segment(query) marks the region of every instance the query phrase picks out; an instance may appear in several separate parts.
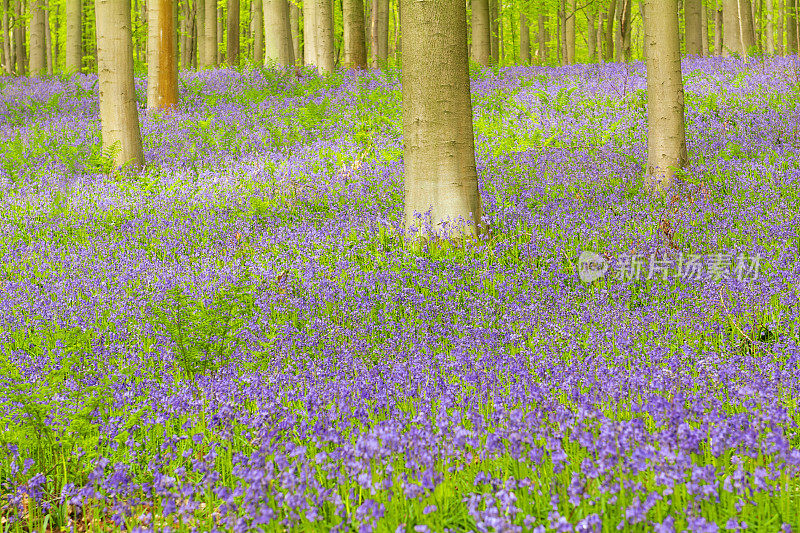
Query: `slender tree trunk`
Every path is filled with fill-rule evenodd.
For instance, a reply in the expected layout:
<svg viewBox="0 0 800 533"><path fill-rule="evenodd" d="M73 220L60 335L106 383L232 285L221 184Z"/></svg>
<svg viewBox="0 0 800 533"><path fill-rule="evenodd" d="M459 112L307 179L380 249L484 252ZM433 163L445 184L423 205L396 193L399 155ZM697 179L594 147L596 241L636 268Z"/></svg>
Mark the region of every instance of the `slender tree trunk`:
<svg viewBox="0 0 800 533"><path fill-rule="evenodd" d="M367 66L366 47L364 39L365 30L364 25L364 8L362 0L343 0L343 29L344 51L344 63L346 68L355 69L365 69Z"/></svg>
<svg viewBox="0 0 800 533"><path fill-rule="evenodd" d="M623 0L622 18L619 22L621 30L622 38L623 57L626 62L630 62L632 57L632 49L631 45L632 31L632 4L633 0Z"/></svg>
<svg viewBox="0 0 800 533"><path fill-rule="evenodd" d="M685 139L684 108L684 93L682 79L677 0L646 0L645 30L647 47L647 93L648 135L647 142L648 160L645 180L647 188L656 193L662 193L668 189L673 181L676 170L681 168L687 163L687 153Z"/></svg>
<svg viewBox="0 0 800 533"><path fill-rule="evenodd" d="M104 151L115 150L114 163L117 167L127 164L139 167L143 162L143 154L137 105L135 100L133 66L133 53L131 27L131 9L130 0L95 0L98 57L98 77L101 125Z"/></svg>
<svg viewBox="0 0 800 533"><path fill-rule="evenodd" d="M304 61L306 65L317 65L316 39L316 4L315 0L305 0L303 3L304 25Z"/></svg>
<svg viewBox="0 0 800 533"><path fill-rule="evenodd" d="M3 14L2 23L3 35L4 65L3 63L5 74L12 74L14 70L14 62L12 42L13 40L13 36L10 32L10 5L9 0L3 0Z"/></svg>
<svg viewBox="0 0 800 533"><path fill-rule="evenodd" d="M530 40L530 32L527 20L527 17L525 13L520 13L519 17L520 23L520 62L524 65L530 64L531 57Z"/></svg>
<svg viewBox="0 0 800 533"><path fill-rule="evenodd" d="M26 60L26 52L25 48L26 32L24 22L22 4L22 0L16 0L15 5L15 56L17 64L16 73L18 75L23 76L27 73Z"/></svg>
<svg viewBox="0 0 800 533"><path fill-rule="evenodd" d="M785 7L784 0L778 0L777 17L774 41L775 39L776 54L779 56L783 56L784 52L784 19Z"/></svg>
<svg viewBox="0 0 800 533"><path fill-rule="evenodd" d="M225 36L224 32L225 28L225 14L222 7L217 6L217 36L216 59L216 65L222 65L225 61L225 57L223 51L220 49L225 47L223 46L219 46L225 44Z"/></svg>
<svg viewBox="0 0 800 533"><path fill-rule="evenodd" d="M611 61L614 57L614 20L616 16L616 8L617 0L610 0L608 14L606 18L605 39L605 48L604 52L606 60Z"/></svg>
<svg viewBox="0 0 800 533"><path fill-rule="evenodd" d="M775 55L775 38L774 15L774 9L773 0L766 0L766 46L767 54L771 56Z"/></svg>
<svg viewBox="0 0 800 533"><path fill-rule="evenodd" d="M205 20L206 16L206 3L214 0L195 0L196 12L196 30L197 52L197 62L200 69L209 67L206 63L207 59L207 55L205 50L206 46L206 24Z"/></svg>
<svg viewBox="0 0 800 533"><path fill-rule="evenodd" d="M684 0L685 22L685 48L687 56L698 56L702 55L702 36L701 32L702 24L702 0Z"/></svg>
<svg viewBox="0 0 800 533"><path fill-rule="evenodd" d="M739 18L738 11L738 0L723 0L723 55L728 56L735 54L742 55Z"/></svg>
<svg viewBox="0 0 800 533"><path fill-rule="evenodd" d="M317 32L316 41L317 63L320 72L325 73L333 72L335 68L334 51L333 13L331 0L316 0L316 16Z"/></svg>
<svg viewBox="0 0 800 533"><path fill-rule="evenodd" d="M596 40L597 44L597 60L601 65L604 61L605 56L604 47L605 29L604 25L607 18L605 13L601 10L598 13L598 19Z"/></svg>
<svg viewBox="0 0 800 533"><path fill-rule="evenodd" d="M701 38L702 54L705 58L709 56L709 39L708 26L707 7L703 5L701 0Z"/></svg>
<svg viewBox="0 0 800 533"><path fill-rule="evenodd" d="M295 64L300 63L302 64L302 58L300 46L299 17L299 8L293 3L289 1L290 25L293 53Z"/></svg>
<svg viewBox="0 0 800 533"><path fill-rule="evenodd" d="M597 39L595 24L595 14L591 12L587 14L587 49L589 62L593 62L596 61Z"/></svg>
<svg viewBox="0 0 800 533"><path fill-rule="evenodd" d="M754 35L753 28L752 10L750 0L737 0L739 12L740 30L740 34L743 56L749 56L754 46L753 35Z"/></svg>
<svg viewBox="0 0 800 533"><path fill-rule="evenodd" d="M483 215L475 162L467 46L466 6L463 0L440 0L436 2L422 2L415 0L401 0L405 38L404 63L402 73L405 179L404 184L404 230L414 233L417 229L422 237L454 230L454 235L481 233ZM460 220L472 225L455 229Z"/></svg>
<svg viewBox="0 0 800 533"><path fill-rule="evenodd" d="M253 45L253 59L256 64L263 64L264 58L265 25L263 4L262 0L252 0L252 9Z"/></svg>
<svg viewBox="0 0 800 533"><path fill-rule="evenodd" d="M576 7L575 0L567 0L565 8L565 60L568 65L574 64L575 60L575 35Z"/></svg>
<svg viewBox="0 0 800 533"><path fill-rule="evenodd" d="M547 64L548 60L548 35L547 31L548 15L544 14L540 14L538 18L538 55L540 64Z"/></svg>
<svg viewBox="0 0 800 533"><path fill-rule="evenodd" d="M173 7L173 0L150 0L148 12L148 66L147 109L165 109L174 108L178 102L177 79L177 71L175 67L175 56L176 34L174 26Z"/></svg>
<svg viewBox="0 0 800 533"><path fill-rule="evenodd" d="M191 37L192 33L191 21L192 15L189 0L184 0L181 4L182 14L181 26L180 67L183 69L191 69L191 53L192 41Z"/></svg>
<svg viewBox="0 0 800 533"><path fill-rule="evenodd" d="M372 0L372 6L371 29L371 50L372 68L379 68L385 65L388 58L388 0Z"/></svg>
<svg viewBox="0 0 800 533"><path fill-rule="evenodd" d="M46 56L45 60L46 64L46 71L48 76L53 76L53 46L50 23L50 7L45 3L44 18L44 32ZM56 47L57 45L57 38L56 40Z"/></svg>
<svg viewBox="0 0 800 533"><path fill-rule="evenodd" d="M723 34L724 30L723 23L723 10L715 6L715 52L717 56L724 55L723 44Z"/></svg>
<svg viewBox="0 0 800 533"><path fill-rule="evenodd" d="M490 14L488 0L471 0L472 6L472 49L473 59L479 64L485 66L489 66L491 62L490 27L490 22L489 18Z"/></svg>
<svg viewBox="0 0 800 533"><path fill-rule="evenodd" d="M30 63L29 68L32 76L41 76L46 74L46 54L45 31L45 10L44 5L47 0L31 0L30 6L31 10L30 23L30 48L29 59Z"/></svg>
<svg viewBox="0 0 800 533"><path fill-rule="evenodd" d="M797 11L797 0L785 0L785 8L787 13L785 25L786 33L786 49L787 55L793 55L797 54L798 50Z"/></svg>
<svg viewBox="0 0 800 533"><path fill-rule="evenodd" d="M204 23L205 23L203 52L204 52L203 66L207 68L212 68L217 66L217 50L218 46L217 33L217 7L216 0L204 0Z"/></svg>
<svg viewBox="0 0 800 533"><path fill-rule="evenodd" d="M266 32L265 43L266 47L265 66L290 66L294 64L293 48L292 44L288 0L264 0L263 6L264 10L264 25Z"/></svg>
<svg viewBox="0 0 800 533"><path fill-rule="evenodd" d="M227 19L226 63L230 66L238 67L240 63L239 58L240 37L239 33L240 29L240 4L239 0L228 0Z"/></svg>
<svg viewBox="0 0 800 533"><path fill-rule="evenodd" d="M564 65L564 48L563 44L565 40L564 27L563 21L564 17L564 0L558 0L556 22L556 53L557 65Z"/></svg>
<svg viewBox="0 0 800 533"><path fill-rule="evenodd" d="M503 64L505 59L504 25L502 0L497 0L498 6L498 37L499 59L500 64Z"/></svg>
<svg viewBox="0 0 800 533"><path fill-rule="evenodd" d="M497 0L488 0L489 8L489 34L490 48L491 64L496 65L499 59L497 39L498 21Z"/></svg>

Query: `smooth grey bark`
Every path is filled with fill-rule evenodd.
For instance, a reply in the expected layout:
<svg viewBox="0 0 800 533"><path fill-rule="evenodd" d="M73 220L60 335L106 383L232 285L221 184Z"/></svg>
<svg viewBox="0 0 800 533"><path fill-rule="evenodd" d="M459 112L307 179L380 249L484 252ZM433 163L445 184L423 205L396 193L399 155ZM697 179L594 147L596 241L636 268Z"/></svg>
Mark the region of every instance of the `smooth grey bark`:
<svg viewBox="0 0 800 533"><path fill-rule="evenodd" d="M525 13L520 13L519 17L520 23L520 53L519 60L521 64L525 65L530 64L531 59L530 36L530 31L527 20L527 17Z"/></svg>
<svg viewBox="0 0 800 533"><path fill-rule="evenodd" d="M300 44L299 15L299 7L292 2L289 2L290 22L290 26L292 43L293 53L295 64L303 62L301 53Z"/></svg>
<svg viewBox="0 0 800 533"><path fill-rule="evenodd" d="M482 232L483 212L479 190L475 159L467 45L466 6L464 0L439 0L435 1L401 0L405 39L402 78L404 151L404 230L423 238L450 232L460 235L475 235ZM467 226L459 226L462 220Z"/></svg>
<svg viewBox="0 0 800 533"><path fill-rule="evenodd" d="M204 44L203 49L204 55L203 66L207 68L212 68L217 66L218 52L217 19L217 9L216 0L205 0L204 5Z"/></svg>
<svg viewBox="0 0 800 533"><path fill-rule="evenodd" d="M289 7L287 0L264 0L263 4L264 14L265 40L265 56L264 65L269 66L290 66L294 64L294 53L291 35L291 25Z"/></svg>
<svg viewBox="0 0 800 533"><path fill-rule="evenodd" d="M143 153L137 105L135 99L133 68L133 50L131 28L131 9L130 0L95 0L99 99L103 149L114 153L113 164L117 167L125 165L140 166L143 162Z"/></svg>
<svg viewBox="0 0 800 533"><path fill-rule="evenodd" d="M678 0L646 0L645 30L647 51L647 98L648 128L647 147L648 157L645 180L646 188L656 194L662 194L671 187L676 172L687 163L687 154L685 136L684 109L684 93L681 69L681 59L678 18Z"/></svg>
<svg viewBox="0 0 800 533"><path fill-rule="evenodd" d="M702 22L702 0L684 0L685 39L685 48L687 56L702 56L702 36L701 32Z"/></svg>
<svg viewBox="0 0 800 533"><path fill-rule="evenodd" d="M227 13L227 25L226 32L227 36L226 45L226 65L239 67L240 27L240 4L239 0L228 0L227 3L228 8Z"/></svg>
<svg viewBox="0 0 800 533"><path fill-rule="evenodd" d="M742 56L742 42L740 34L740 29L738 9L738 0L723 0L723 56L728 56L735 54Z"/></svg>
<svg viewBox="0 0 800 533"><path fill-rule="evenodd" d="M346 68L357 69L364 69L367 67L366 44L364 38L365 31L364 8L362 0L343 0L343 24L344 64Z"/></svg>
<svg viewBox="0 0 800 533"><path fill-rule="evenodd" d="M715 54L719 56L723 55L723 34L724 30L723 23L723 10L719 8L715 8L715 32L714 36L715 46Z"/></svg>
<svg viewBox="0 0 800 533"><path fill-rule="evenodd" d="M488 0L471 0L472 11L471 15L472 55L474 60L479 64L485 66L490 66L491 61L490 27L489 12L489 4Z"/></svg>
<svg viewBox="0 0 800 533"><path fill-rule="evenodd" d="M317 32L315 40L317 56L317 66L321 73L326 73L333 72L335 68L334 45L333 22L333 13L331 0L316 0L316 30Z"/></svg>
<svg viewBox="0 0 800 533"><path fill-rule="evenodd" d="M29 68L31 76L41 76L45 74L47 69L46 60L45 21L45 2L48 0L31 0L30 7L30 37L29 60Z"/></svg>

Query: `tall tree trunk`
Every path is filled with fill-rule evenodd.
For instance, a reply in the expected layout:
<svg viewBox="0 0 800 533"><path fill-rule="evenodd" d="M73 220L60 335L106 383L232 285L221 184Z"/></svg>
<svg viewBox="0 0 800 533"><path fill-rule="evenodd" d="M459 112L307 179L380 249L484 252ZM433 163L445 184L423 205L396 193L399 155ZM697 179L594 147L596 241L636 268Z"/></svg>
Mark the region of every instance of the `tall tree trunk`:
<svg viewBox="0 0 800 533"><path fill-rule="evenodd" d="M404 181L404 230L411 232L417 230L425 237L453 228L460 219L472 225L454 232L468 235L481 233L483 213L479 191L475 159L467 50L466 7L464 0L439 0L435 2L422 2L415 0L401 0L405 42L402 85L405 176Z"/></svg>
<svg viewBox="0 0 800 533"><path fill-rule="evenodd" d="M177 82L177 71L175 67L175 56L176 34L174 26L173 7L173 0L150 0L148 12L148 68L147 109L165 109L174 108L177 104L178 99Z"/></svg>
<svg viewBox="0 0 800 533"><path fill-rule="evenodd" d="M704 57L709 57L709 41L708 26L707 7L703 5L701 0L701 50Z"/></svg>
<svg viewBox="0 0 800 533"><path fill-rule="evenodd" d="M10 32L10 4L9 0L3 0L3 14L2 23L3 37L4 63L3 65L5 74L13 74L14 68L13 45L12 47L13 36Z"/></svg>
<svg viewBox="0 0 800 533"><path fill-rule="evenodd" d="M213 0L195 0L196 17L196 31L197 53L197 64L200 69L207 67L206 62L207 57L205 49L206 41L206 27L205 18L206 8L205 3Z"/></svg>
<svg viewBox="0 0 800 533"><path fill-rule="evenodd" d="M623 41L622 30L620 22L622 15L623 4L626 0L617 0L615 8L616 8L614 15L614 59L617 62L623 62L623 49L622 51Z"/></svg>
<svg viewBox="0 0 800 533"><path fill-rule="evenodd" d="M489 4L488 0L471 0L472 8L472 23L471 28L472 32L472 52L473 58L479 65L489 66L491 62L490 27L489 14Z"/></svg>
<svg viewBox="0 0 800 533"><path fill-rule="evenodd" d="M685 138L684 109L684 93L681 70L681 58L678 17L678 0L646 0L645 30L647 47L647 99L648 129L647 146L648 158L645 182L648 189L656 193L662 193L669 188L673 181L676 170L681 168L687 163L687 152Z"/></svg>
<svg viewBox="0 0 800 533"><path fill-rule="evenodd" d="M589 62L597 61L595 56L597 48L597 37L595 25L595 13L589 12L587 15L587 46L588 58Z"/></svg>
<svg viewBox="0 0 800 533"><path fill-rule="evenodd" d="M227 20L226 65L238 67L240 63L239 58L240 36L240 4L239 0L228 0Z"/></svg>
<svg viewBox="0 0 800 533"><path fill-rule="evenodd" d="M605 35L605 28L604 26L607 19L606 15L601 9L598 13L598 22L596 30L597 32L596 38L597 46L597 60L601 65L604 61L605 55L604 49Z"/></svg>
<svg viewBox="0 0 800 533"><path fill-rule="evenodd" d="M489 0L490 33L490 38L491 60L492 64L497 64L499 60L498 39L498 0Z"/></svg>
<svg viewBox="0 0 800 533"><path fill-rule="evenodd" d="M181 40L180 50L181 54L180 61L180 67L184 69L191 69L191 50L192 44L191 37L192 33L191 22L192 15L189 0L182 0L181 7L183 15L181 21Z"/></svg>
<svg viewBox="0 0 800 533"><path fill-rule="evenodd" d="M265 28L263 3L262 0L252 0L252 17L253 39L253 59L256 64L263 64L264 60L264 52Z"/></svg>
<svg viewBox="0 0 800 533"><path fill-rule="evenodd" d="M502 0L497 0L498 6L498 37L499 59L499 63L502 64L504 63L505 55L504 28L503 13L503 9Z"/></svg>
<svg viewBox="0 0 800 533"><path fill-rule="evenodd" d="M225 60L224 52L220 49L225 47L223 46L219 46L225 44L225 36L224 32L225 28L225 15L222 7L217 6L217 36L216 59L216 64L219 65L223 64Z"/></svg>
<svg viewBox="0 0 800 533"><path fill-rule="evenodd" d="M133 68L133 53L131 27L131 9L130 0L95 0L99 97L103 147L104 151L115 150L114 163L117 167L127 164L139 167L143 162L143 153L137 105L135 99Z"/></svg>
<svg viewBox="0 0 800 533"><path fill-rule="evenodd" d="M265 65L270 66L290 66L294 64L294 59L290 24L288 0L264 0L264 24L266 37L265 42L266 46Z"/></svg>
<svg viewBox="0 0 800 533"><path fill-rule="evenodd" d="M46 71L48 76L53 76L53 51L52 46L53 46L50 23L50 7L45 3L44 18L44 31L46 56L45 60L46 64ZM58 41L56 38L56 46Z"/></svg>
<svg viewBox="0 0 800 533"><path fill-rule="evenodd" d="M610 0L609 7L607 14L605 32L605 48L604 52L606 61L611 61L614 57L614 29L615 25L614 22L616 15L616 8L617 0Z"/></svg>
<svg viewBox="0 0 800 533"><path fill-rule="evenodd" d="M565 8L565 60L568 65L574 64L575 60L575 35L576 7L575 0L567 0Z"/></svg>
<svg viewBox="0 0 800 533"><path fill-rule="evenodd" d="M15 5L15 56L17 65L16 70L16 74L23 77L27 71L26 51L25 47L26 33L24 22L22 4L22 0L16 0Z"/></svg>
<svg viewBox="0 0 800 533"><path fill-rule="evenodd" d="M743 55L742 51L738 10L738 0L723 0L723 56L729 56L733 54Z"/></svg>
<svg viewBox="0 0 800 533"><path fill-rule="evenodd" d="M335 68L334 47L333 18L332 0L315 0L316 4L316 19L317 33L316 40L317 66L321 73L328 73L333 72Z"/></svg>
<svg viewBox="0 0 800 533"><path fill-rule="evenodd" d="M622 18L619 22L621 30L622 37L623 57L626 62L630 62L632 58L632 49L631 45L632 33L632 4L633 0L623 0Z"/></svg>
<svg viewBox="0 0 800 533"><path fill-rule="evenodd" d="M30 7L30 44L29 59L30 63L29 67L31 76L40 76L46 74L46 54L45 31L45 14L44 3L48 0L31 0Z"/></svg>
<svg viewBox="0 0 800 533"><path fill-rule="evenodd" d="M786 51L787 55L794 55L798 53L797 8L798 0L785 0L785 8L787 13L785 25L786 35Z"/></svg>
<svg viewBox="0 0 800 533"><path fill-rule="evenodd" d="M520 54L519 61L524 65L530 64L531 57L530 40L530 32L527 20L527 17L525 13L520 13L519 17L520 23Z"/></svg>
<svg viewBox="0 0 800 533"><path fill-rule="evenodd" d="M388 0L372 0L372 6L371 29L371 48L370 50L373 68L379 68L385 65L388 58Z"/></svg>
<svg viewBox="0 0 800 533"><path fill-rule="evenodd" d="M784 32L784 0L778 0L777 13L777 18L775 26L775 34L774 39L775 43L776 55L783 56L784 50L783 40Z"/></svg>
<svg viewBox="0 0 800 533"><path fill-rule="evenodd" d="M701 32L702 24L702 0L684 0L685 20L685 48L687 56L698 56L702 55L702 36Z"/></svg>
<svg viewBox="0 0 800 533"><path fill-rule="evenodd" d="M217 66L217 53L218 49L217 30L217 5L216 0L204 0L204 22L205 26L204 33L204 44L203 49L204 55L203 62L203 66L207 68L212 68Z"/></svg>
<svg viewBox="0 0 800 533"><path fill-rule="evenodd" d="M547 30L548 16L547 14L539 14L538 19L538 55L540 64L547 64L548 60L548 34Z"/></svg>
<svg viewBox="0 0 800 533"><path fill-rule="evenodd" d="M295 64L302 63L302 58L300 46L299 15L299 8L293 2L289 2L290 25L293 53Z"/></svg>
<svg viewBox="0 0 800 533"><path fill-rule="evenodd" d="M724 30L723 23L723 10L720 8L715 6L715 53L718 57L724 54L723 45L723 34Z"/></svg>
<svg viewBox="0 0 800 533"><path fill-rule="evenodd" d="M752 10L750 0L737 0L739 14L740 30L740 35L743 55L746 56L750 55L754 46L753 35L754 35L753 28Z"/></svg>
<svg viewBox="0 0 800 533"><path fill-rule="evenodd" d="M366 47L364 39L365 30L364 25L364 8L362 0L343 0L343 29L344 51L344 63L346 68L355 69L365 69L367 66Z"/></svg>
<svg viewBox="0 0 800 533"><path fill-rule="evenodd" d="M766 46L767 54L771 56L775 55L775 38L774 15L774 9L773 0L766 0Z"/></svg>
<svg viewBox="0 0 800 533"><path fill-rule="evenodd" d="M304 38L304 63L307 65L317 65L316 38L316 0L306 0L303 2L304 28L303 34Z"/></svg>

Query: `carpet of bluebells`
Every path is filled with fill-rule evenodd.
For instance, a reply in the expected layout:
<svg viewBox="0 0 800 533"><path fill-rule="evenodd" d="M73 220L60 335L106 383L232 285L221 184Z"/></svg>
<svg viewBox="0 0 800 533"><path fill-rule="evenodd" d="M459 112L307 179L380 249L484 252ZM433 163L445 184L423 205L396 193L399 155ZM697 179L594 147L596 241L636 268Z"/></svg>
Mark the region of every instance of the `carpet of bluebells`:
<svg viewBox="0 0 800 533"><path fill-rule="evenodd" d="M642 63L474 70L472 79L478 174L490 232L478 240L408 241L400 232L403 186L401 107L398 71L335 73L218 70L181 74L179 111L141 113L146 166L113 171L100 143L96 76L44 79L0 78L0 527L4 531L377 531L381 532L800 531L800 358L798 312L800 234L800 64L796 59L712 59L684 61L689 164L665 198L650 197L642 187L646 147L646 83ZM581 252L595 252L610 264L605 275L588 284L580 279ZM137 99L144 102L144 79L138 78Z"/></svg>

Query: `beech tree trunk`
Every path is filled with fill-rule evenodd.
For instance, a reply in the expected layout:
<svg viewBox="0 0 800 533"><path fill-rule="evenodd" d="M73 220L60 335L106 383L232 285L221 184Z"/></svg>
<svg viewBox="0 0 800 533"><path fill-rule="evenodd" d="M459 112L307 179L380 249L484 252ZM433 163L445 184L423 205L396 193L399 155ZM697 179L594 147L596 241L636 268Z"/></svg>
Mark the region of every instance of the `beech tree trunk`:
<svg viewBox="0 0 800 533"><path fill-rule="evenodd" d="M602 10L598 12L598 22L596 30L597 32L596 38L597 54L597 60L599 64L603 63L605 58L604 45L605 30L604 26L607 16Z"/></svg>
<svg viewBox="0 0 800 533"><path fill-rule="evenodd" d="M335 70L334 46L333 17L332 4L331 0L316 0L316 21L317 33L316 40L317 66L321 73L329 73ZM389 45L387 40L385 46Z"/></svg>
<svg viewBox="0 0 800 533"><path fill-rule="evenodd" d="M9 0L3 0L3 16L2 20L3 40L4 62L3 66L6 74L12 74L14 70L14 61L12 41L13 41L13 36L10 32L10 5Z"/></svg>
<svg viewBox="0 0 800 533"><path fill-rule="evenodd" d="M774 38L776 55L783 56L784 50L783 35L784 37L784 0L778 0L777 13L777 20L775 26L775 34Z"/></svg>
<svg viewBox="0 0 800 533"><path fill-rule="evenodd" d="M702 55L702 37L701 33L702 21L702 17L701 13L702 7L702 0L684 0L685 22L685 48L687 56L698 56Z"/></svg>
<svg viewBox="0 0 800 533"><path fill-rule="evenodd" d="M709 39L708 28L707 7L703 5L701 0L701 49L703 57L709 57Z"/></svg>
<svg viewBox="0 0 800 533"><path fill-rule="evenodd" d="M597 44L595 22L595 14L590 12L586 15L587 19L587 50L589 58L589 62L593 62L596 60L595 53L596 55Z"/></svg>
<svg viewBox="0 0 800 533"><path fill-rule="evenodd" d="M775 55L775 46L774 9L773 0L766 0L765 10L766 9L766 50L768 55Z"/></svg>
<svg viewBox="0 0 800 533"><path fill-rule="evenodd" d="M304 38L304 61L306 65L317 65L316 38L316 4L315 0L306 0L303 2L304 28L303 34Z"/></svg>
<svg viewBox="0 0 800 533"><path fill-rule="evenodd" d="M114 165L118 167L127 164L137 167L143 163L143 153L137 105L135 99L133 68L133 52L131 28L131 9L130 0L95 0L99 98L103 147L104 151L114 151Z"/></svg>
<svg viewBox="0 0 800 533"><path fill-rule="evenodd" d="M48 0L31 0L30 7L30 34L29 67L31 76L41 76L46 74L46 54L45 31L45 12L44 3Z"/></svg>
<svg viewBox="0 0 800 533"><path fill-rule="evenodd" d="M225 55L222 50L225 46L219 46L225 44L225 32L224 34L225 26L224 22L225 20L225 15L222 7L217 6L217 35L216 58L216 65L222 65L225 61Z"/></svg>
<svg viewBox="0 0 800 533"><path fill-rule="evenodd" d="M27 61L25 46L26 32L24 22L22 4L22 0L16 0L15 5L15 25L14 36L16 67L16 74L23 77L26 73L27 69L26 65Z"/></svg>
<svg viewBox="0 0 800 533"><path fill-rule="evenodd" d="M720 56L724 54L723 45L723 34L724 30L723 23L723 10L719 8L715 7L715 51L716 55Z"/></svg>
<svg viewBox="0 0 800 533"><path fill-rule="evenodd" d="M740 29L738 9L738 0L723 0L723 55L728 56L735 54L742 56L743 55L741 43L742 43Z"/></svg>
<svg viewBox="0 0 800 533"><path fill-rule="evenodd" d="M291 35L289 8L287 0L264 0L264 25L266 32L265 42L266 47L265 66L289 66L294 65L294 54Z"/></svg>
<svg viewBox="0 0 800 533"><path fill-rule="evenodd" d="M217 7L216 0L205 0L204 3L204 44L203 49L204 53L203 66L207 68L212 68L217 66L218 41L217 38Z"/></svg>
<svg viewBox="0 0 800 533"><path fill-rule="evenodd" d="M388 0L373 0L372 5L371 28L371 44L370 51L373 68L379 68L386 65L388 58L388 12L389 4Z"/></svg>
<svg viewBox="0 0 800 533"><path fill-rule="evenodd" d="M255 64L264 64L264 45L265 35L264 12L262 0L252 0L252 15L253 41L253 60Z"/></svg>
<svg viewBox="0 0 800 533"><path fill-rule="evenodd" d="M606 61L610 61L613 60L615 51L614 44L614 30L615 26L614 22L616 17L616 9L617 0L610 0L609 6L606 19L605 36L605 48L604 52Z"/></svg>
<svg viewBox="0 0 800 533"><path fill-rule="evenodd" d="M547 26L549 16L545 14L540 14L538 18L538 55L540 64L547 64L548 60L548 44L549 38Z"/></svg>
<svg viewBox="0 0 800 533"><path fill-rule="evenodd" d="M455 235L474 235L481 233L483 212L479 190L475 159L467 45L466 6L464 0L439 0L432 2L413 0L401 0L404 29L404 63L402 71L403 121L405 170L404 181L404 230L423 238L450 232Z"/></svg>
<svg viewBox="0 0 800 533"><path fill-rule="evenodd" d="M290 25L293 53L295 64L300 63L302 64L302 58L300 46L299 17L299 9L293 2L289 2Z"/></svg>
<svg viewBox="0 0 800 533"><path fill-rule="evenodd" d="M787 55L795 55L798 51L798 27L797 8L798 4L797 0L785 0L785 8L787 13L785 25L786 31L786 49Z"/></svg>
<svg viewBox="0 0 800 533"><path fill-rule="evenodd" d="M491 62L490 28L489 11L489 4L488 0L471 0L472 10L472 14L471 18L472 50L473 59L480 65L489 66Z"/></svg>
<svg viewBox="0 0 800 533"><path fill-rule="evenodd" d="M50 23L50 7L45 3L44 16L44 30L45 52L45 56L46 72L48 76L53 76L53 58L52 41Z"/></svg>
<svg viewBox="0 0 800 533"><path fill-rule="evenodd" d="M524 65L530 64L531 57L530 38L530 30L528 24L526 13L520 13L519 17L520 21L520 56L519 61Z"/></svg>
<svg viewBox="0 0 800 533"><path fill-rule="evenodd" d="M687 154L685 139L684 108L684 92L682 79L677 0L647 0L645 10L645 30L646 48L648 133L647 144L648 158L645 181L648 190L661 195L669 189L674 179L675 172L686 164Z"/></svg>
<svg viewBox="0 0 800 533"><path fill-rule="evenodd" d="M575 60L575 28L576 14L575 9L576 7L575 0L567 0L565 6L565 62L569 65L574 64Z"/></svg>
<svg viewBox="0 0 800 533"><path fill-rule="evenodd" d="M238 67L240 63L239 60L240 34L240 4L239 0L228 0L227 19L226 65Z"/></svg>
<svg viewBox="0 0 800 533"><path fill-rule="evenodd" d="M173 7L173 0L151 0L148 9L148 66L147 109L167 109L176 107L178 100L177 79L177 71L175 63L175 57L176 33L174 28Z"/></svg>
<svg viewBox="0 0 800 533"><path fill-rule="evenodd" d="M490 38L491 60L491 64L497 64L499 60L498 39L498 0L489 0L490 31Z"/></svg>
<svg viewBox="0 0 800 533"><path fill-rule="evenodd" d="M750 0L737 0L737 5L739 14L740 30L740 36L743 56L749 56L751 53L754 46L754 37L752 11Z"/></svg>
<svg viewBox="0 0 800 533"><path fill-rule="evenodd" d="M343 0L343 30L344 52L344 64L346 68L355 69L363 69L367 68L366 46L364 39L365 30L364 25L364 8L362 0Z"/></svg>

